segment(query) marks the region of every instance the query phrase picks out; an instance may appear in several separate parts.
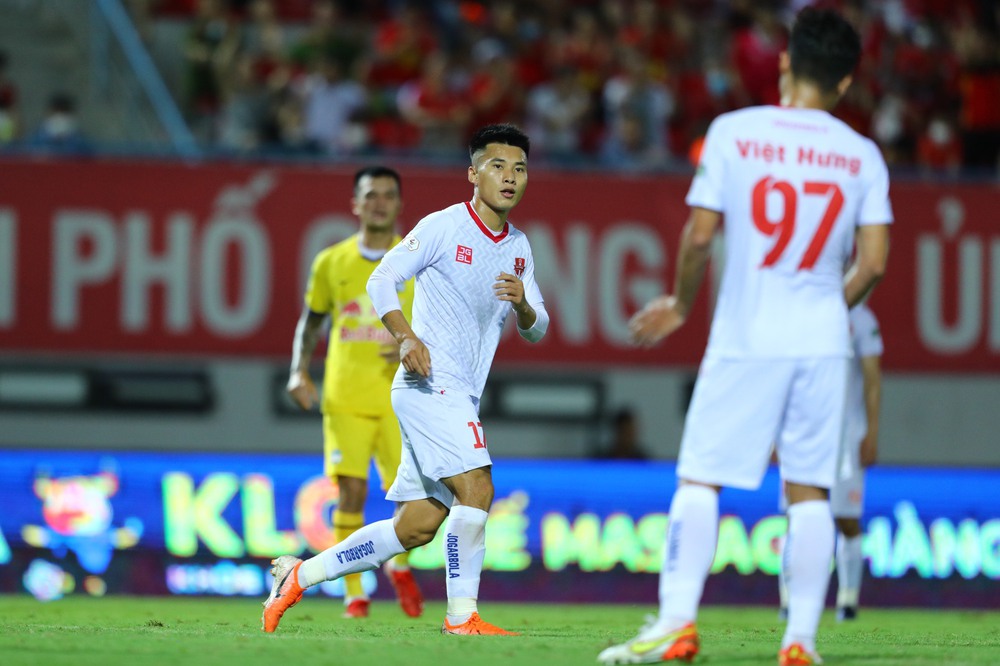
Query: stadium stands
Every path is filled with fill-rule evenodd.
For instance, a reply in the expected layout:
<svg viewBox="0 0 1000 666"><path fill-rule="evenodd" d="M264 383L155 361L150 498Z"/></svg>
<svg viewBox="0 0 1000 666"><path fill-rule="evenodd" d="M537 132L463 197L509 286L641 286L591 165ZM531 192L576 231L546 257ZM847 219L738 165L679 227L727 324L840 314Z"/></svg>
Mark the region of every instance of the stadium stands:
<svg viewBox="0 0 1000 666"><path fill-rule="evenodd" d="M372 154L457 157L470 127L500 119L522 123L537 135L538 155L557 162L590 162L616 168L646 170L685 164L712 117L745 104L777 103L776 58L785 45L786 25L806 0L716 3L705 0L635 0L624 2L576 2L504 0L357 3L344 0L126 0L127 7L202 147L234 153L347 157ZM967 168L996 170L1000 138L1000 46L998 16L991 3L931 0L865 1L835 2L862 31L866 56L849 95L837 112L846 122L878 141L891 165L943 172ZM22 137L31 132L41 119L22 118Z"/></svg>

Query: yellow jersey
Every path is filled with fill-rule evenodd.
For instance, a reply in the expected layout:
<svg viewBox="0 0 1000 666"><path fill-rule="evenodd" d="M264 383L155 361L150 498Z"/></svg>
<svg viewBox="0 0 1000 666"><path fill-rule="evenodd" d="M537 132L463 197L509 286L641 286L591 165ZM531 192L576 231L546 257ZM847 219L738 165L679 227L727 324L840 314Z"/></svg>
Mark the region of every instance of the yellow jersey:
<svg viewBox="0 0 1000 666"><path fill-rule="evenodd" d="M360 252L359 237L355 234L343 241L320 251L313 263L305 296L305 305L314 312L331 315L331 323L323 385L322 408L323 413L353 413L369 415L379 415L391 410L390 389L398 364L387 362L379 353L380 347L394 341L379 318L366 291L366 283L379 261L366 259ZM410 320L415 282L411 279L405 283L399 295L403 314ZM395 235L393 246L402 239Z"/></svg>

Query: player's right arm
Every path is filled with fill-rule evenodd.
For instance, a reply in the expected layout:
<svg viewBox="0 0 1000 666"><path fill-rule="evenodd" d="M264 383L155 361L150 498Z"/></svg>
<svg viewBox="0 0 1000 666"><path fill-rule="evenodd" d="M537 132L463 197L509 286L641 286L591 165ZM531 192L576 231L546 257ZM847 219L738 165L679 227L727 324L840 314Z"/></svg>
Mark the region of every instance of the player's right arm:
<svg viewBox="0 0 1000 666"><path fill-rule="evenodd" d="M665 295L654 299L632 318L629 325L633 341L643 346L652 345L674 332L684 323L702 283L710 256L712 240L722 219L721 212L695 206L682 232L677 263L677 270L673 295Z"/></svg>
<svg viewBox="0 0 1000 666"><path fill-rule="evenodd" d="M877 320L873 312L865 306L860 306L851 310L851 324L855 355L857 357L861 373L863 399L867 428L865 435L860 444L860 461L863 467L868 467L875 463L878 455L879 417L881 401L881 359L884 349L883 341Z"/></svg>
<svg viewBox="0 0 1000 666"><path fill-rule="evenodd" d="M399 345L399 361L408 372L415 372L425 377L430 376L430 354L423 342L417 337L402 311L396 288L412 276L401 275L390 259L391 250L372 273L367 283L367 291L374 307L385 327Z"/></svg>
<svg viewBox="0 0 1000 666"><path fill-rule="evenodd" d="M385 314L382 318L382 322L390 333L400 346L399 351L400 362L408 372L417 373L425 377L429 376L431 368L430 354L428 349L412 330L401 310L395 309Z"/></svg>
<svg viewBox="0 0 1000 666"><path fill-rule="evenodd" d="M413 331L402 310L398 295L398 287L435 261L440 251L443 225L443 221L432 227L433 216L425 218L397 245L385 255L368 280L367 290L373 306L387 329L400 346L400 361L406 371L417 373L427 378L430 374L431 364L429 350Z"/></svg>
<svg viewBox="0 0 1000 666"><path fill-rule="evenodd" d="M879 355L872 355L860 358L863 381L863 392L867 422L867 430L860 447L860 461L863 467L869 467L876 462L878 455L879 417L881 399L881 360Z"/></svg>
<svg viewBox="0 0 1000 666"><path fill-rule="evenodd" d="M726 121L721 117L713 121L708 130L695 176L685 200L691 208L690 216L682 232L678 252L677 269L673 293L655 298L630 320L629 326L633 342L643 346L651 346L675 331L684 323L703 280L710 255L712 240L722 219L727 168L726 161Z"/></svg>
<svg viewBox="0 0 1000 666"><path fill-rule="evenodd" d="M326 315L312 311L307 305L303 310L296 327L293 346L290 374L286 389L289 394L300 407L305 410L311 409L319 401L319 396L309 372L309 367L312 356L318 342Z"/></svg>
<svg viewBox="0 0 1000 666"><path fill-rule="evenodd" d="M286 388L287 392L300 407L305 410L311 409L319 400L318 393L309 373L309 368L327 313L333 311L333 298L327 277L330 267L330 252L324 251L318 254L312 264L304 298L305 304L295 330L289 379Z"/></svg>

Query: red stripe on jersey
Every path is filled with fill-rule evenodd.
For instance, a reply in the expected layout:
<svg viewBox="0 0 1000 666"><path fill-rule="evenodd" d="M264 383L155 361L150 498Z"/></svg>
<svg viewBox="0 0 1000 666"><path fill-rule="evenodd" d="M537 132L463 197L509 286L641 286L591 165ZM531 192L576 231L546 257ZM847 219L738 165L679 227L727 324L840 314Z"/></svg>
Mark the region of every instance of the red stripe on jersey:
<svg viewBox="0 0 1000 666"><path fill-rule="evenodd" d="M481 219L475 211L470 202L465 202L465 204L471 217L483 233L495 243L498 243L505 238L506 238L509 232L509 224L505 221L503 229L499 234L495 234Z"/></svg>

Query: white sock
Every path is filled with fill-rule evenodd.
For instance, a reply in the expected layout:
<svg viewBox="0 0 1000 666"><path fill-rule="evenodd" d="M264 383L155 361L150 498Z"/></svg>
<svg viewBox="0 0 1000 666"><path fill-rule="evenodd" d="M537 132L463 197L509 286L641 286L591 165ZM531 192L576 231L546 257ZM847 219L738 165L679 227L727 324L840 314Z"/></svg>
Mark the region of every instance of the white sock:
<svg viewBox="0 0 1000 666"><path fill-rule="evenodd" d="M361 572L377 568L384 562L405 551L395 532L392 519L387 519L364 526L336 545L303 562L299 569L298 575L299 585L305 588L318 583L339 578L348 574Z"/></svg>
<svg viewBox="0 0 1000 666"><path fill-rule="evenodd" d="M713 488L685 483L676 490L671 503L663 565L661 570L659 591L660 611L656 629L667 631L676 629L696 619L705 581L709 573L715 554L718 536L718 494Z"/></svg>
<svg viewBox="0 0 1000 666"><path fill-rule="evenodd" d="M845 537L842 533L837 540L836 563L838 582L838 607L857 607L858 603L863 570L862 541L862 536Z"/></svg>
<svg viewBox="0 0 1000 666"><path fill-rule="evenodd" d="M481 574L485 553L485 531L488 513L480 509L462 505L456 505L451 508L444 535L446 585L448 601L447 619L452 624L461 624L468 620L472 613L477 612L477 603Z"/></svg>
<svg viewBox="0 0 1000 666"><path fill-rule="evenodd" d="M788 620L782 644L782 649L793 643L801 643L808 651L815 652L815 640L817 629L825 602L826 593L830 577L830 568L834 547L835 529L829 501L811 500L790 505L787 511L788 519L788 532L784 552L783 565L788 594Z"/></svg>

